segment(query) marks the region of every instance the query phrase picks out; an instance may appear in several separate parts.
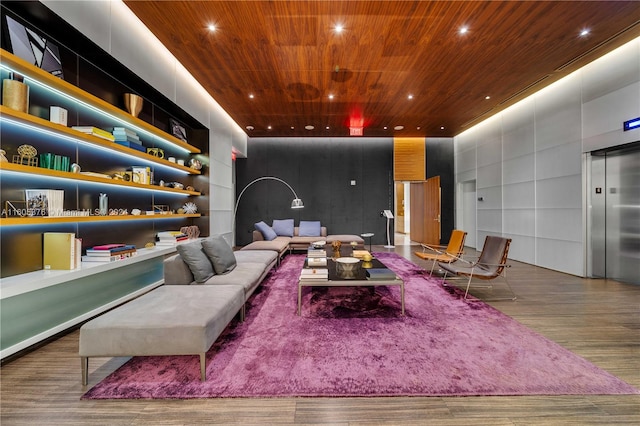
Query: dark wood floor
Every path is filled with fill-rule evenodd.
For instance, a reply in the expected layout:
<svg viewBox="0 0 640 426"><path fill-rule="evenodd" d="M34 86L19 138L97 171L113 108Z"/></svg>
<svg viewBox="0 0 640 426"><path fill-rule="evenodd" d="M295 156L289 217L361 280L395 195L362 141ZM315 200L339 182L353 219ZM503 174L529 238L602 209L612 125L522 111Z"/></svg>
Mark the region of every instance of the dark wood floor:
<svg viewBox="0 0 640 426"><path fill-rule="evenodd" d="M640 395L604 396L469 397L393 398L306 398L167 400L83 401L79 398L88 389L125 362L125 358L100 358L90 360L90 387L82 387L80 379L80 362L77 355L79 331L75 331L1 367L0 421L3 426L22 424L34 425L85 424L123 425L248 424L415 425L539 425L640 424ZM517 301L490 302L496 308L636 387L640 389L640 286L605 280L588 280L512 261L513 266L509 271L510 282L518 296ZM395 251L421 265L427 264L412 254L416 247L396 246ZM388 250L374 245L374 252Z"/></svg>

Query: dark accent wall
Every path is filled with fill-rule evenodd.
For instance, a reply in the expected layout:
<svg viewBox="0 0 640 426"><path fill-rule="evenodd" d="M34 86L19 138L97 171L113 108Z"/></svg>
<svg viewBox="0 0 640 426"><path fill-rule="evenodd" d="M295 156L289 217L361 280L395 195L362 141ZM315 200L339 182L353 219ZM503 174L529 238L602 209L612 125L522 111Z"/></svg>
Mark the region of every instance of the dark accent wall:
<svg viewBox="0 0 640 426"><path fill-rule="evenodd" d="M294 210L289 208L294 195L284 184L271 180L257 182L246 190L239 202L236 220L236 245L245 245L251 242L254 223L262 220L271 226L273 219L293 218L297 227L300 220L320 220L330 234L360 234L366 232L374 232L373 244L384 244L386 240L386 220L379 215L385 209L393 209L393 138L359 138L253 138L248 141L248 159L236 159L236 200L244 187L254 179L265 176L273 176L285 180L304 202L304 209ZM357 183L351 186L352 179Z"/></svg>
<svg viewBox="0 0 640 426"><path fill-rule="evenodd" d="M445 244L449 241L455 222L454 216L455 198L454 154L453 138L426 138L426 179L440 175L441 195L441 244Z"/></svg>

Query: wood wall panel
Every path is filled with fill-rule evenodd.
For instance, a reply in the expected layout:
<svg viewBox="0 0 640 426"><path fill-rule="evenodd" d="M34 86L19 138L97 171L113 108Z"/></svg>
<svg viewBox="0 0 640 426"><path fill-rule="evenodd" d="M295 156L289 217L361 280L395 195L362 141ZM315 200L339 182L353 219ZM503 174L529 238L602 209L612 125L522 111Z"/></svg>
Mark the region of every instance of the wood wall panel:
<svg viewBox="0 0 640 426"><path fill-rule="evenodd" d="M426 171L425 138L394 138L394 181L424 181L426 178Z"/></svg>

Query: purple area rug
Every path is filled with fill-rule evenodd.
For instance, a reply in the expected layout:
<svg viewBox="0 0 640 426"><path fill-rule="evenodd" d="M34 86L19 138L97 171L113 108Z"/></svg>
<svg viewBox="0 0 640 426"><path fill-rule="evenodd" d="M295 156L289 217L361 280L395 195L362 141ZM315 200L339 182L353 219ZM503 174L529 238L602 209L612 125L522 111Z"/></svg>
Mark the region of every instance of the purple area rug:
<svg viewBox="0 0 640 426"><path fill-rule="evenodd" d="M406 298L406 317L400 316L400 291L398 287L356 288L306 288L303 292L302 316L297 316L297 279L304 260L304 255L288 255L278 269L267 277L249 302L246 321L241 323L234 320L207 353L207 382L199 380L199 360L197 356L172 356L134 357L86 393L84 399L253 397L338 396L443 396L597 394L638 394L638 390L482 302L465 301L457 290L442 287L438 281L427 277L420 267L394 254L376 253L378 258L405 280Z"/></svg>

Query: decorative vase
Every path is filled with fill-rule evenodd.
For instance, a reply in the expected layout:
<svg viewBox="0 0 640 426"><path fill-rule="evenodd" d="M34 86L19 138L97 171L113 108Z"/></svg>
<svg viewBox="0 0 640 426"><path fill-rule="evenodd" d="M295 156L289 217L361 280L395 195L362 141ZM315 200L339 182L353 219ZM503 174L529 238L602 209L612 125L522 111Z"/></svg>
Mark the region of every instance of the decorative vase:
<svg viewBox="0 0 640 426"><path fill-rule="evenodd" d="M341 242L339 241L333 241L331 244L333 251L333 258L336 259L341 257L340 249L341 247Z"/></svg>
<svg viewBox="0 0 640 426"><path fill-rule="evenodd" d="M26 113L28 113L29 103L29 86L17 80L3 79L2 104L7 107L16 110Z"/></svg>
<svg viewBox="0 0 640 426"><path fill-rule="evenodd" d="M137 95L129 93L124 93L124 102L126 110L134 117L137 117L142 109L143 105L143 98Z"/></svg>

